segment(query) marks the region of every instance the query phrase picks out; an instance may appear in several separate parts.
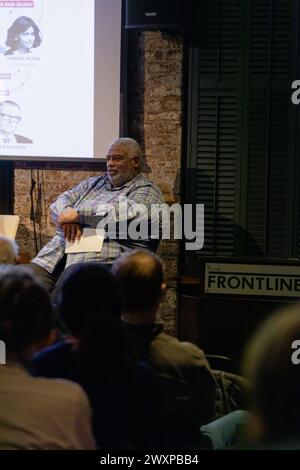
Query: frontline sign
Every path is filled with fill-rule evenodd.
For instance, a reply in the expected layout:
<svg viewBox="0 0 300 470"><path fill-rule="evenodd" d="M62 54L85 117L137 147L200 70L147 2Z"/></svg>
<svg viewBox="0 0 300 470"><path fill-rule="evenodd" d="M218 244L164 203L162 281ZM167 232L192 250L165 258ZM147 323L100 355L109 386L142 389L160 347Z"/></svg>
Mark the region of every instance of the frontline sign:
<svg viewBox="0 0 300 470"><path fill-rule="evenodd" d="M205 285L204 292L207 294L218 294L267 296L296 297L300 297L300 266L257 265L210 263L206 263L205 268Z"/></svg>

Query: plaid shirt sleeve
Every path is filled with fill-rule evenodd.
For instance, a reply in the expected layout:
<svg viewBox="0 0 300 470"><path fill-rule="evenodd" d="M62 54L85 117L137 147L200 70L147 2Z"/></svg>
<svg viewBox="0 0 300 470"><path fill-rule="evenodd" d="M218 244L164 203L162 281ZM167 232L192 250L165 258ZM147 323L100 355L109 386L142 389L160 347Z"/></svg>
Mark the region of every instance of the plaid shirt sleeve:
<svg viewBox="0 0 300 470"><path fill-rule="evenodd" d="M60 214L68 208L73 208L77 202L87 194L91 188L95 186L100 177L93 177L85 180L80 183L70 190L66 191L58 197L56 201L50 206L50 211L52 222L56 223Z"/></svg>

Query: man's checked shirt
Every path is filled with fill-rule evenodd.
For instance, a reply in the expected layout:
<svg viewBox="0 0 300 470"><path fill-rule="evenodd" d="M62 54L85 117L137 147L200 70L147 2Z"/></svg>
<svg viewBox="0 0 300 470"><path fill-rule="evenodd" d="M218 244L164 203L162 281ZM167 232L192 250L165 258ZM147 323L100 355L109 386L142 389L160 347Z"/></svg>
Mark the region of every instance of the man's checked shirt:
<svg viewBox="0 0 300 470"><path fill-rule="evenodd" d="M163 202L163 197L160 189L140 173L136 177L119 188L113 188L107 176L93 177L83 181L72 189L63 193L50 207L53 222L57 222L59 215L68 208L75 208L78 212L80 225L96 228L98 223L105 214L103 211L99 210L105 203L113 205L116 209L116 220L118 223L118 216L119 198L125 198L130 209L130 204L140 203L148 207L152 205L161 205ZM95 253L81 253L67 254L66 267L73 264L81 262L94 262L113 263L118 256L137 247L153 249L153 240L149 238L145 240L122 240L106 238L103 244L102 251ZM57 227L55 236L38 254L32 261L45 269L51 274L58 263L63 257L65 253L65 240L63 232L59 227ZM158 246L158 239L154 243ZM129 209L129 220L131 218Z"/></svg>

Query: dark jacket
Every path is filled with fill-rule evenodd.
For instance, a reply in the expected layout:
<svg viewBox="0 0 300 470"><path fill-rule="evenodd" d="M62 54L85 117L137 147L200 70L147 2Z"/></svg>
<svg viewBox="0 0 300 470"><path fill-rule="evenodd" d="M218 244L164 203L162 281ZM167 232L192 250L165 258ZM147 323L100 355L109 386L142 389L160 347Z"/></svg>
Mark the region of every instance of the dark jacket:
<svg viewBox="0 0 300 470"><path fill-rule="evenodd" d="M35 355L30 368L32 375L72 380L80 384L89 396L93 414L93 431L98 444L101 448L110 449L152 449L161 447L161 440L159 432L161 425L160 421L161 413L160 390L158 380L149 367L141 364L130 365L126 359L113 361L95 360L94 364L84 364L83 370L79 355L72 348L71 344L66 342L60 342Z"/></svg>

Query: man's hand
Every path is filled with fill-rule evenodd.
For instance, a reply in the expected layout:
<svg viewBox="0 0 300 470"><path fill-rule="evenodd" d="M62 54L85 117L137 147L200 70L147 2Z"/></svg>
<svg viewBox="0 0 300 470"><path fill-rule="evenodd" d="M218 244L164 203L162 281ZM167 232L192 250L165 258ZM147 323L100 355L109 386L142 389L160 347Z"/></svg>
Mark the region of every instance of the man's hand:
<svg viewBox="0 0 300 470"><path fill-rule="evenodd" d="M71 209L67 209L60 214L58 218L58 223L62 228L64 224L77 224L78 222L78 213L75 209L69 208Z"/></svg>
<svg viewBox="0 0 300 470"><path fill-rule="evenodd" d="M81 237L82 231L80 226L76 223L66 223L62 225L62 228L64 232L65 239L69 242L74 243L74 242L77 238L79 240Z"/></svg>

